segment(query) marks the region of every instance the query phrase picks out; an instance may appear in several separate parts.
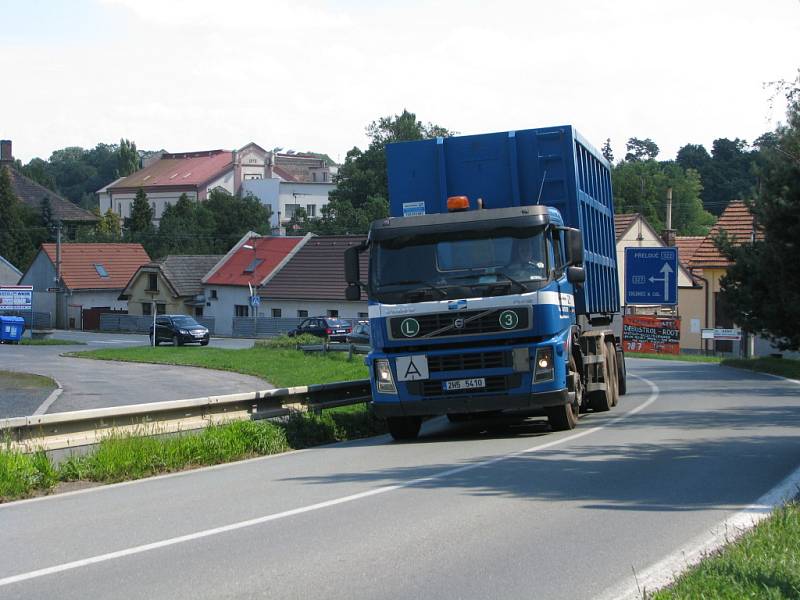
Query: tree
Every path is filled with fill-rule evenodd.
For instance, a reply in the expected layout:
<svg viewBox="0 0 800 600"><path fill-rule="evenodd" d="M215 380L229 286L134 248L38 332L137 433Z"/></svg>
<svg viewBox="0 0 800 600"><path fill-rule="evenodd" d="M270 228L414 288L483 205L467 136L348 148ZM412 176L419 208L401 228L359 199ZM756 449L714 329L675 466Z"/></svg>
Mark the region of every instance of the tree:
<svg viewBox="0 0 800 600"><path fill-rule="evenodd" d="M452 132L440 126L419 121L414 113L405 110L399 115L383 117L367 125L366 131L370 139L369 147L363 151L356 147L350 150L334 181L338 186L329 194L329 204L323 207L321 219L308 221L308 228L315 232L328 234L367 233L370 221L388 216L388 187L385 150L387 143L451 136Z"/></svg>
<svg viewBox="0 0 800 600"><path fill-rule="evenodd" d="M42 226L50 232L54 230L56 226L56 222L53 216L52 205L48 196L44 196L41 201L40 206L40 215Z"/></svg>
<svg viewBox="0 0 800 600"><path fill-rule="evenodd" d="M776 135L769 138L773 143L764 143L760 150L758 175L761 183L759 192L754 199L746 201L763 236L763 240L735 240L724 234L716 240L720 249L734 262L721 282L722 301L734 321L748 331L767 337L783 350L800 350L800 327L795 310L800 303L800 242L800 73L794 82L779 82L788 102L787 123L777 128Z"/></svg>
<svg viewBox="0 0 800 600"><path fill-rule="evenodd" d="M10 174L6 167L0 165L0 255L22 270L28 266L33 257L35 250L24 220L24 211L12 188Z"/></svg>
<svg viewBox="0 0 800 600"><path fill-rule="evenodd" d="M131 216L126 221L126 226L129 233L135 241L139 241L143 235L152 234L154 230L152 222L154 217L153 210L150 204L147 196L143 189L139 188L136 193L131 209Z"/></svg>
<svg viewBox="0 0 800 600"><path fill-rule="evenodd" d="M613 151L611 147L610 138L607 138L602 148L602 154L609 163L613 163L614 159Z"/></svg>
<svg viewBox="0 0 800 600"><path fill-rule="evenodd" d="M649 138L643 140L636 138L629 138L629 139L626 145L627 153L625 157L625 161L635 161L640 160L655 159L659 153L659 146Z"/></svg>
<svg viewBox="0 0 800 600"><path fill-rule="evenodd" d="M119 146L116 152L116 177L122 177L128 176L138 170L140 162L140 158L135 143L123 138L120 142Z"/></svg>

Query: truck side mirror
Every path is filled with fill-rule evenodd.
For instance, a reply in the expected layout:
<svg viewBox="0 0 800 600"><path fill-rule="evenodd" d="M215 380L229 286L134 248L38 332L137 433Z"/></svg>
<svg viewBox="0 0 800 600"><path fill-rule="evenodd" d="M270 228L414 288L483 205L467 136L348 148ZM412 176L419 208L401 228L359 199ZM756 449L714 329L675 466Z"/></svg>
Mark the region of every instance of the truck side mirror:
<svg viewBox="0 0 800 600"><path fill-rule="evenodd" d="M567 281L572 284L577 286L581 286L585 282L586 278L586 273L584 268L580 266L571 266L567 268Z"/></svg>
<svg viewBox="0 0 800 600"><path fill-rule="evenodd" d="M359 250L359 246L354 246L346 249L344 255L345 279L349 286L356 285L359 283L360 277Z"/></svg>
<svg viewBox="0 0 800 600"><path fill-rule="evenodd" d="M571 228L565 228L565 234L566 248L568 256L568 260L567 264L571 266L582 266L584 262L584 252L582 234L580 230Z"/></svg>
<svg viewBox="0 0 800 600"><path fill-rule="evenodd" d="M359 285L355 284L352 284L347 286L345 290L345 299L349 301L359 301L361 298L361 289Z"/></svg>

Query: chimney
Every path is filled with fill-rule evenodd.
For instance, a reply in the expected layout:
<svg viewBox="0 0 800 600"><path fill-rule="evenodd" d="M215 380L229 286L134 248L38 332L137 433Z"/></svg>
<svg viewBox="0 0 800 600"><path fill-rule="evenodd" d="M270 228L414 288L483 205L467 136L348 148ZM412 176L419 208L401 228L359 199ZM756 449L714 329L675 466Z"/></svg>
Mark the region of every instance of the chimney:
<svg viewBox="0 0 800 600"><path fill-rule="evenodd" d="M666 226L662 233L662 238L665 244L670 247L674 247L676 242L676 231L672 227L672 187L667 188L666 203Z"/></svg>
<svg viewBox="0 0 800 600"><path fill-rule="evenodd" d="M13 163L12 146L12 140L0 140L0 164L9 164Z"/></svg>

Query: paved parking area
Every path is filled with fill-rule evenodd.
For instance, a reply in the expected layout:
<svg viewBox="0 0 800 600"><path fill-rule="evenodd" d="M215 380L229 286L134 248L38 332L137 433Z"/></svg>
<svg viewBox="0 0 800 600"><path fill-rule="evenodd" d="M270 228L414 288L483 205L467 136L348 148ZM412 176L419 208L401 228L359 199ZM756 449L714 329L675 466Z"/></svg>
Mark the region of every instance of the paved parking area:
<svg viewBox="0 0 800 600"><path fill-rule="evenodd" d="M53 337L64 339L78 339L85 342L87 346L24 346L0 345L0 369L38 374L53 378L62 386L63 392L47 410L48 413L218 395L269 389L273 387L260 378L233 373L190 367L113 362L59 356L65 352L104 347L147 344L147 336L84 333L80 332L56 332ZM0 417L18 415L21 404L10 399L10 391L4 392L0 387L0 398L7 397L0 404ZM211 345L231 348L252 346L252 340L225 340L212 340ZM24 401L25 413L31 401Z"/></svg>

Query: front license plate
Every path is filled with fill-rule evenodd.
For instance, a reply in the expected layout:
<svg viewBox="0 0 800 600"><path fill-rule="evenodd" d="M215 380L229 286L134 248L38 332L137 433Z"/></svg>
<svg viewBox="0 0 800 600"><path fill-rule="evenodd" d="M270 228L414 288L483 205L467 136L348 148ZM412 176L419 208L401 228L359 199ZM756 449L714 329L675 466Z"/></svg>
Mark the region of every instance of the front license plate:
<svg viewBox="0 0 800 600"><path fill-rule="evenodd" d="M459 391L482 388L485 388L485 378L469 378L471 379L449 380L443 382L443 391Z"/></svg>

